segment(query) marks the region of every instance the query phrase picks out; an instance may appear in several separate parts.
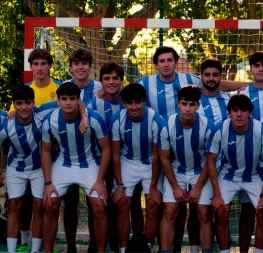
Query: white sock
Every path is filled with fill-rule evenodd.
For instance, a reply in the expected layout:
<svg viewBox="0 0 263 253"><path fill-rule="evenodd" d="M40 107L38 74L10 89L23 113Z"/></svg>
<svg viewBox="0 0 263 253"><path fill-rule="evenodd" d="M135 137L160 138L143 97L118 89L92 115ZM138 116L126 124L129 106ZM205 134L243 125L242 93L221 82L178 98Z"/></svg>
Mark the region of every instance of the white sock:
<svg viewBox="0 0 263 253"><path fill-rule="evenodd" d="M228 250L220 250L220 253L230 253L230 249L226 249Z"/></svg>
<svg viewBox="0 0 263 253"><path fill-rule="evenodd" d="M36 238L32 237L32 248L31 253L37 252L37 253L41 250L40 249L42 242L42 238Z"/></svg>
<svg viewBox="0 0 263 253"><path fill-rule="evenodd" d="M121 253L125 253L125 251L126 247L122 247L124 248L120 248L121 252Z"/></svg>
<svg viewBox="0 0 263 253"><path fill-rule="evenodd" d="M7 248L9 253L14 253L16 252L17 242L17 238L7 238Z"/></svg>
<svg viewBox="0 0 263 253"><path fill-rule="evenodd" d="M263 249L261 249L255 248L255 251L253 252L258 253L263 253Z"/></svg>
<svg viewBox="0 0 263 253"><path fill-rule="evenodd" d="M190 246L190 252L193 253L199 253L199 245L194 245Z"/></svg>
<svg viewBox="0 0 263 253"><path fill-rule="evenodd" d="M21 245L25 244L29 245L30 230L24 231L20 230L21 236Z"/></svg>

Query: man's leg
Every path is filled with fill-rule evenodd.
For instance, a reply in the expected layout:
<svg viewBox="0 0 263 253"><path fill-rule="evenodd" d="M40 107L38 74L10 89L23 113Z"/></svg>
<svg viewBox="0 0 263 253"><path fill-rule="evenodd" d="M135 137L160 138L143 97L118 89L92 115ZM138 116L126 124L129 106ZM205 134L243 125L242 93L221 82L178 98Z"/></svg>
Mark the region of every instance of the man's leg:
<svg viewBox="0 0 263 253"><path fill-rule="evenodd" d="M92 211L94 216L94 224L93 228L96 245L97 252L103 252L105 251L107 235L107 216L106 207L104 204L103 200L100 200L98 204L98 199L96 198L89 197L89 200L92 207Z"/></svg>
<svg viewBox="0 0 263 253"><path fill-rule="evenodd" d="M165 203L164 208L164 212L160 227L160 233L161 249L164 250L171 250L172 244L174 239L175 223L177 219L180 209L180 205L176 203Z"/></svg>
<svg viewBox="0 0 263 253"><path fill-rule="evenodd" d="M189 205L190 211L187 223L187 225L189 240L191 248L191 252L194 252L199 251L200 241L199 235L200 233L200 224L197 212L197 206L193 204L191 204Z"/></svg>
<svg viewBox="0 0 263 253"><path fill-rule="evenodd" d="M200 223L200 238L202 246L203 249L207 249L208 251L210 248L212 253L213 243L213 228L212 213L211 206L209 205L197 205L197 212Z"/></svg>
<svg viewBox="0 0 263 253"><path fill-rule="evenodd" d="M67 192L64 196L64 204L65 202L64 209L64 225L65 233L67 241L68 248L68 252L76 252L76 235L78 223L78 215L77 210L79 202L79 186L74 187L74 188L70 186Z"/></svg>
<svg viewBox="0 0 263 253"><path fill-rule="evenodd" d="M256 229L255 234L255 253L257 253L257 250L263 250L263 208L259 209L256 215L257 221Z"/></svg>
<svg viewBox="0 0 263 253"><path fill-rule="evenodd" d="M51 204L50 206L47 200L45 203L43 217L42 225L43 231L43 237L45 252L53 252L56 235L58 226L59 208L63 197L53 197L55 198L51 198Z"/></svg>
<svg viewBox="0 0 263 253"><path fill-rule="evenodd" d="M253 236L255 221L255 209L252 203L250 202L248 203L241 203L241 210L239 224L239 242L240 252L248 252L251 240L252 234Z"/></svg>
<svg viewBox="0 0 263 253"><path fill-rule="evenodd" d="M131 199L131 204L130 208L131 214L131 222L132 226L133 234L142 234L144 230L144 219L142 207L141 202L141 200L142 186L140 181L135 187L133 193L133 195Z"/></svg>
<svg viewBox="0 0 263 253"><path fill-rule="evenodd" d="M9 200L9 208L7 218L7 240L8 252L13 253L16 251L17 239L19 231L19 222L21 209L22 207L23 197L18 197L20 198L14 198Z"/></svg>
<svg viewBox="0 0 263 253"><path fill-rule="evenodd" d="M215 221L217 240L221 251L222 250L228 250L230 247L230 236L229 223L229 219L228 217L229 213L225 208L221 206L215 213ZM230 205L228 203L227 208L229 211Z"/></svg>
<svg viewBox="0 0 263 253"><path fill-rule="evenodd" d="M41 246L42 240L42 224L43 206L43 200L34 197L33 200L33 204L32 209L33 213L32 230L32 252L39 252Z"/></svg>
<svg viewBox="0 0 263 253"><path fill-rule="evenodd" d="M150 239L150 240L153 245L156 235L157 235L160 223L159 217L160 205L156 202L150 199L146 203L146 213L145 230L145 234L148 239ZM146 196L145 198L147 199Z"/></svg>

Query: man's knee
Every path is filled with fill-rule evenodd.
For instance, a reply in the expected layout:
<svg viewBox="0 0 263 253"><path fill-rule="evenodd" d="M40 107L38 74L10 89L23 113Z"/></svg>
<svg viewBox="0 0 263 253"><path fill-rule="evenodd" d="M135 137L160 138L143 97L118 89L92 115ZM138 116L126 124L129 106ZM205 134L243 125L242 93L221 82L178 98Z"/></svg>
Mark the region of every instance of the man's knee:
<svg viewBox="0 0 263 253"><path fill-rule="evenodd" d="M156 215L156 218L158 218L159 208L160 210L160 205L156 202L152 200L148 200L147 203L146 208L147 214L154 215Z"/></svg>

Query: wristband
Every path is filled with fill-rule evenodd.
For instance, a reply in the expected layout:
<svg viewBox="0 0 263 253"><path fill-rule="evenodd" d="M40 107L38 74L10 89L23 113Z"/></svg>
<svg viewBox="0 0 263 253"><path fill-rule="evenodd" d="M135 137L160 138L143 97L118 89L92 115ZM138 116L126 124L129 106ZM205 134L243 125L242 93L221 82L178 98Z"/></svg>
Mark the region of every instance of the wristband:
<svg viewBox="0 0 263 253"><path fill-rule="evenodd" d="M81 117L82 118L83 117L87 117L87 115L86 114L82 114Z"/></svg>
<svg viewBox="0 0 263 253"><path fill-rule="evenodd" d="M123 186L125 185L123 184L117 184L117 189L120 190L125 190L127 188Z"/></svg>
<svg viewBox="0 0 263 253"><path fill-rule="evenodd" d="M48 182L44 182L44 186L48 186L48 185L52 184L52 181L46 181Z"/></svg>

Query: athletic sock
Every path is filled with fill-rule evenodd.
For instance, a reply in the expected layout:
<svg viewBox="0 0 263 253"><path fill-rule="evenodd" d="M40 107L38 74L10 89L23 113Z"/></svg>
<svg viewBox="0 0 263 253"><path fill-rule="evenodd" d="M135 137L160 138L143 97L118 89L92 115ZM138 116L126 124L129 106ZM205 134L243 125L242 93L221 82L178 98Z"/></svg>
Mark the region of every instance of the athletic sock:
<svg viewBox="0 0 263 253"><path fill-rule="evenodd" d="M193 253L198 253L199 251L199 245L193 245L191 246L190 247L190 252Z"/></svg>
<svg viewBox="0 0 263 253"><path fill-rule="evenodd" d="M202 253L212 253L212 249L208 248L202 248Z"/></svg>
<svg viewBox="0 0 263 253"><path fill-rule="evenodd" d="M30 243L29 241L30 237L30 230L28 230L24 231L20 230L21 236L21 245L27 244L28 246Z"/></svg>
<svg viewBox="0 0 263 253"><path fill-rule="evenodd" d="M228 250L220 250L220 253L230 253L230 249L226 249Z"/></svg>
<svg viewBox="0 0 263 253"><path fill-rule="evenodd" d="M255 248L255 253L263 253L263 249L261 249Z"/></svg>
<svg viewBox="0 0 263 253"><path fill-rule="evenodd" d="M37 252L37 253L41 250L40 249L42 242L42 238L36 238L32 237L32 248L31 253Z"/></svg>
<svg viewBox="0 0 263 253"><path fill-rule="evenodd" d="M17 242L17 238L7 238L7 248L9 253L14 253L16 252Z"/></svg>
<svg viewBox="0 0 263 253"><path fill-rule="evenodd" d="M67 243L67 252L77 252L76 245L76 243L74 242L72 243Z"/></svg>
<svg viewBox="0 0 263 253"><path fill-rule="evenodd" d="M124 248L120 248L121 252L121 253L125 253L125 251L126 247L122 247Z"/></svg>

